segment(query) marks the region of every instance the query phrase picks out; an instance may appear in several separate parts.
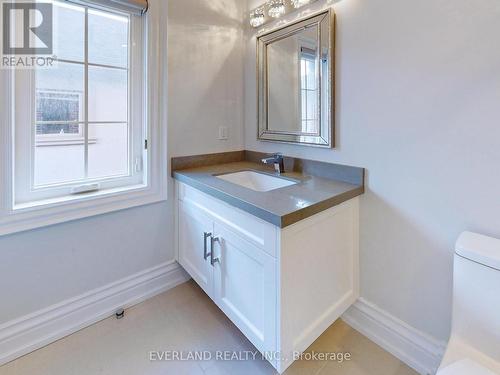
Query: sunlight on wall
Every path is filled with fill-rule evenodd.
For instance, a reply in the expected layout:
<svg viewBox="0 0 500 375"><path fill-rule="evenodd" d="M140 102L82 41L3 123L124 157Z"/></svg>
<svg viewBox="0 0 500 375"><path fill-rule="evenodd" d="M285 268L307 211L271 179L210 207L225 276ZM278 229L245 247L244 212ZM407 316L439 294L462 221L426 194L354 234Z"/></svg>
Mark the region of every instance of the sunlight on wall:
<svg viewBox="0 0 500 375"><path fill-rule="evenodd" d="M204 3L204 5L213 11L222 15L226 18L228 18L235 21L240 22L241 18L241 10L237 8L234 1L220 0L213 0Z"/></svg>
<svg viewBox="0 0 500 375"><path fill-rule="evenodd" d="M192 0L168 1L169 21L168 45L169 87L170 104L176 111L169 111L169 121L176 124L171 138L176 140L171 149L172 153L176 155L193 153L222 151L242 146L242 100L243 90L242 86L243 58L243 39L242 16L245 10L244 2L233 0L203 2ZM222 142L218 140L218 126L226 126L229 131L229 140Z"/></svg>

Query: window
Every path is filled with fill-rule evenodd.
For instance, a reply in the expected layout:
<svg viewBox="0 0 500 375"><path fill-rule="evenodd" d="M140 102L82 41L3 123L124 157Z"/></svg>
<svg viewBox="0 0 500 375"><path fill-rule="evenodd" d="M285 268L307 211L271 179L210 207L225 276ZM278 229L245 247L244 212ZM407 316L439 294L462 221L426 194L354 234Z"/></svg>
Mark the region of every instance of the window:
<svg viewBox="0 0 500 375"><path fill-rule="evenodd" d="M45 90L36 88L36 147L53 145L71 142L84 142L82 121L83 105L83 93L74 91L50 90ZM71 123L60 123L68 118L71 119Z"/></svg>
<svg viewBox="0 0 500 375"><path fill-rule="evenodd" d="M324 52L318 64L318 53L316 45L312 42L305 39L301 39L299 48L300 72L300 105L299 105L301 116L302 132L313 134L318 134L320 127L320 110L322 119L328 118L328 105L320 105L320 98L319 94L320 90L328 90L328 51ZM329 97L323 91L322 97Z"/></svg>
<svg viewBox="0 0 500 375"><path fill-rule="evenodd" d="M0 69L0 191L0 236L7 234L165 200L167 196L166 109L166 57L157 46L166 44L166 25L162 18L166 13L165 2L141 0L86 0L64 1L48 0L53 6L54 31L53 40L56 63L53 67L20 69Z"/></svg>
<svg viewBox="0 0 500 375"><path fill-rule="evenodd" d="M78 124L69 124L50 127L51 122L59 122L69 118L71 122L81 122L82 118L81 115L83 103L82 100L82 92L74 91L50 90L45 90L38 88L36 90L36 131L37 135L65 133L76 134L80 133Z"/></svg>
<svg viewBox="0 0 500 375"><path fill-rule="evenodd" d="M144 187L147 183L146 169L144 165L147 160L146 140L147 128L145 118L145 76L143 39L144 17L118 10L75 4L63 1L53 1L53 40L56 59L53 66L15 72L15 106L16 110L15 145L15 203L24 206L46 200L74 198L82 197L82 193Z"/></svg>

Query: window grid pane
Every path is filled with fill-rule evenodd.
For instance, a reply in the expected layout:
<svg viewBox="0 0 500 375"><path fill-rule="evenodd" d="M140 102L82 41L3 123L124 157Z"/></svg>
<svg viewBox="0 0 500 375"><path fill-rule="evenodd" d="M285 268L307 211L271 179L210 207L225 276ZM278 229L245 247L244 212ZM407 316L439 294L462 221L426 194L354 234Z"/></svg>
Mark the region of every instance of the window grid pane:
<svg viewBox="0 0 500 375"><path fill-rule="evenodd" d="M88 13L88 57L87 61L92 64L95 64L128 68L128 31L128 19L124 16L120 16L97 10L91 9Z"/></svg>
<svg viewBox="0 0 500 375"><path fill-rule="evenodd" d="M59 58L83 63L84 59L84 31L85 7L75 4L69 4L68 2L54 1L53 6L54 54Z"/></svg>
<svg viewBox="0 0 500 375"><path fill-rule="evenodd" d="M36 141L35 147L54 145L76 146L76 143L64 143L79 138L79 151L83 150L82 157L74 159L81 164L83 156L82 172L79 166L74 166L79 172L73 176L59 178L53 174L58 170L64 175L68 166L63 166L60 162L64 156L60 150L55 159L41 159L44 154L35 149L35 160L34 181L36 186L54 183L83 181L89 179L128 175L130 171L128 106L129 98L129 35L130 21L127 17L85 7L80 7L84 17L84 51L83 62L66 60L59 61L57 65L75 69L81 69L83 74L83 86L78 90L64 90L45 88L39 89L37 84L36 97L35 131ZM94 18L93 26L89 25L89 18L99 16L101 24L110 21L111 29L115 29L115 44L108 34L102 36L108 40L95 46L90 45L99 32L104 33L107 25L99 25ZM57 76L57 80L50 79L46 81L61 81L61 71L56 67L51 76ZM95 52L96 48L106 49L101 60ZM44 177L38 167L44 166L51 171ZM93 48L94 63L89 62L89 52ZM108 168L99 165L99 159L104 163L110 162ZM93 27L94 37L89 38L90 27ZM103 135L102 139L95 138L96 134ZM71 147L63 147L68 152ZM47 165L52 160L54 166ZM90 156L89 147L93 148ZM113 136L112 131L118 132Z"/></svg>
<svg viewBox="0 0 500 375"><path fill-rule="evenodd" d="M126 122L128 119L128 75L126 70L119 70L112 68L106 68L89 66L88 71L88 93L89 107L88 120L95 122L109 121L116 122Z"/></svg>
<svg viewBox="0 0 500 375"><path fill-rule="evenodd" d="M129 145L128 123L94 123L89 125L89 143L88 178L107 178L127 175L129 171L128 161ZM102 160L102 155L106 153L106 160ZM111 148L113 152L107 152Z"/></svg>

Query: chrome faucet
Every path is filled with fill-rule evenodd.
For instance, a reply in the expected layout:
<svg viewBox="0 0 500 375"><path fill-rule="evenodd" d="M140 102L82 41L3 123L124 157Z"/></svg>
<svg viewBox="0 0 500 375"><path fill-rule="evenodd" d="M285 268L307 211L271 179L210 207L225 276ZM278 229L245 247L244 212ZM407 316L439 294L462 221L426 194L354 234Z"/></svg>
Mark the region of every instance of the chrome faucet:
<svg viewBox="0 0 500 375"><path fill-rule="evenodd" d="M276 172L280 174L285 172L283 155L280 153L275 153L268 157L264 158L261 160L263 164L273 164Z"/></svg>

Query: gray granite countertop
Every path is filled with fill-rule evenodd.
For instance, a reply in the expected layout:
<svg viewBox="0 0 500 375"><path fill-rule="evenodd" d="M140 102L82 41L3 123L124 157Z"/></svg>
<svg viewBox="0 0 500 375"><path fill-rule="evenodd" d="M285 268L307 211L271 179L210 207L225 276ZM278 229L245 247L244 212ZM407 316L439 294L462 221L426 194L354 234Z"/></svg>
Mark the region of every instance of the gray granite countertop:
<svg viewBox="0 0 500 375"><path fill-rule="evenodd" d="M280 174L283 178L295 180L297 184L263 192L258 192L221 179L216 177L217 175L249 170L260 172L276 176L272 169L265 165L248 160L257 158L262 155L251 155L247 152L246 156L236 158L247 160L228 162L224 161L233 159L222 158L218 164L199 166L194 163L191 168L175 170L176 162L172 161L172 174L174 178L253 215L282 228L353 198L364 193L364 170L360 168L308 161L309 163L320 164L320 168L302 168L290 167L291 172ZM288 158L286 165L290 165L292 160L296 163L297 159ZM339 172L339 180L335 180L335 168ZM311 170L315 171L316 176L307 172ZM323 169L325 177L316 175L321 174ZM346 171L350 177L346 178ZM355 168L352 171L346 168Z"/></svg>

